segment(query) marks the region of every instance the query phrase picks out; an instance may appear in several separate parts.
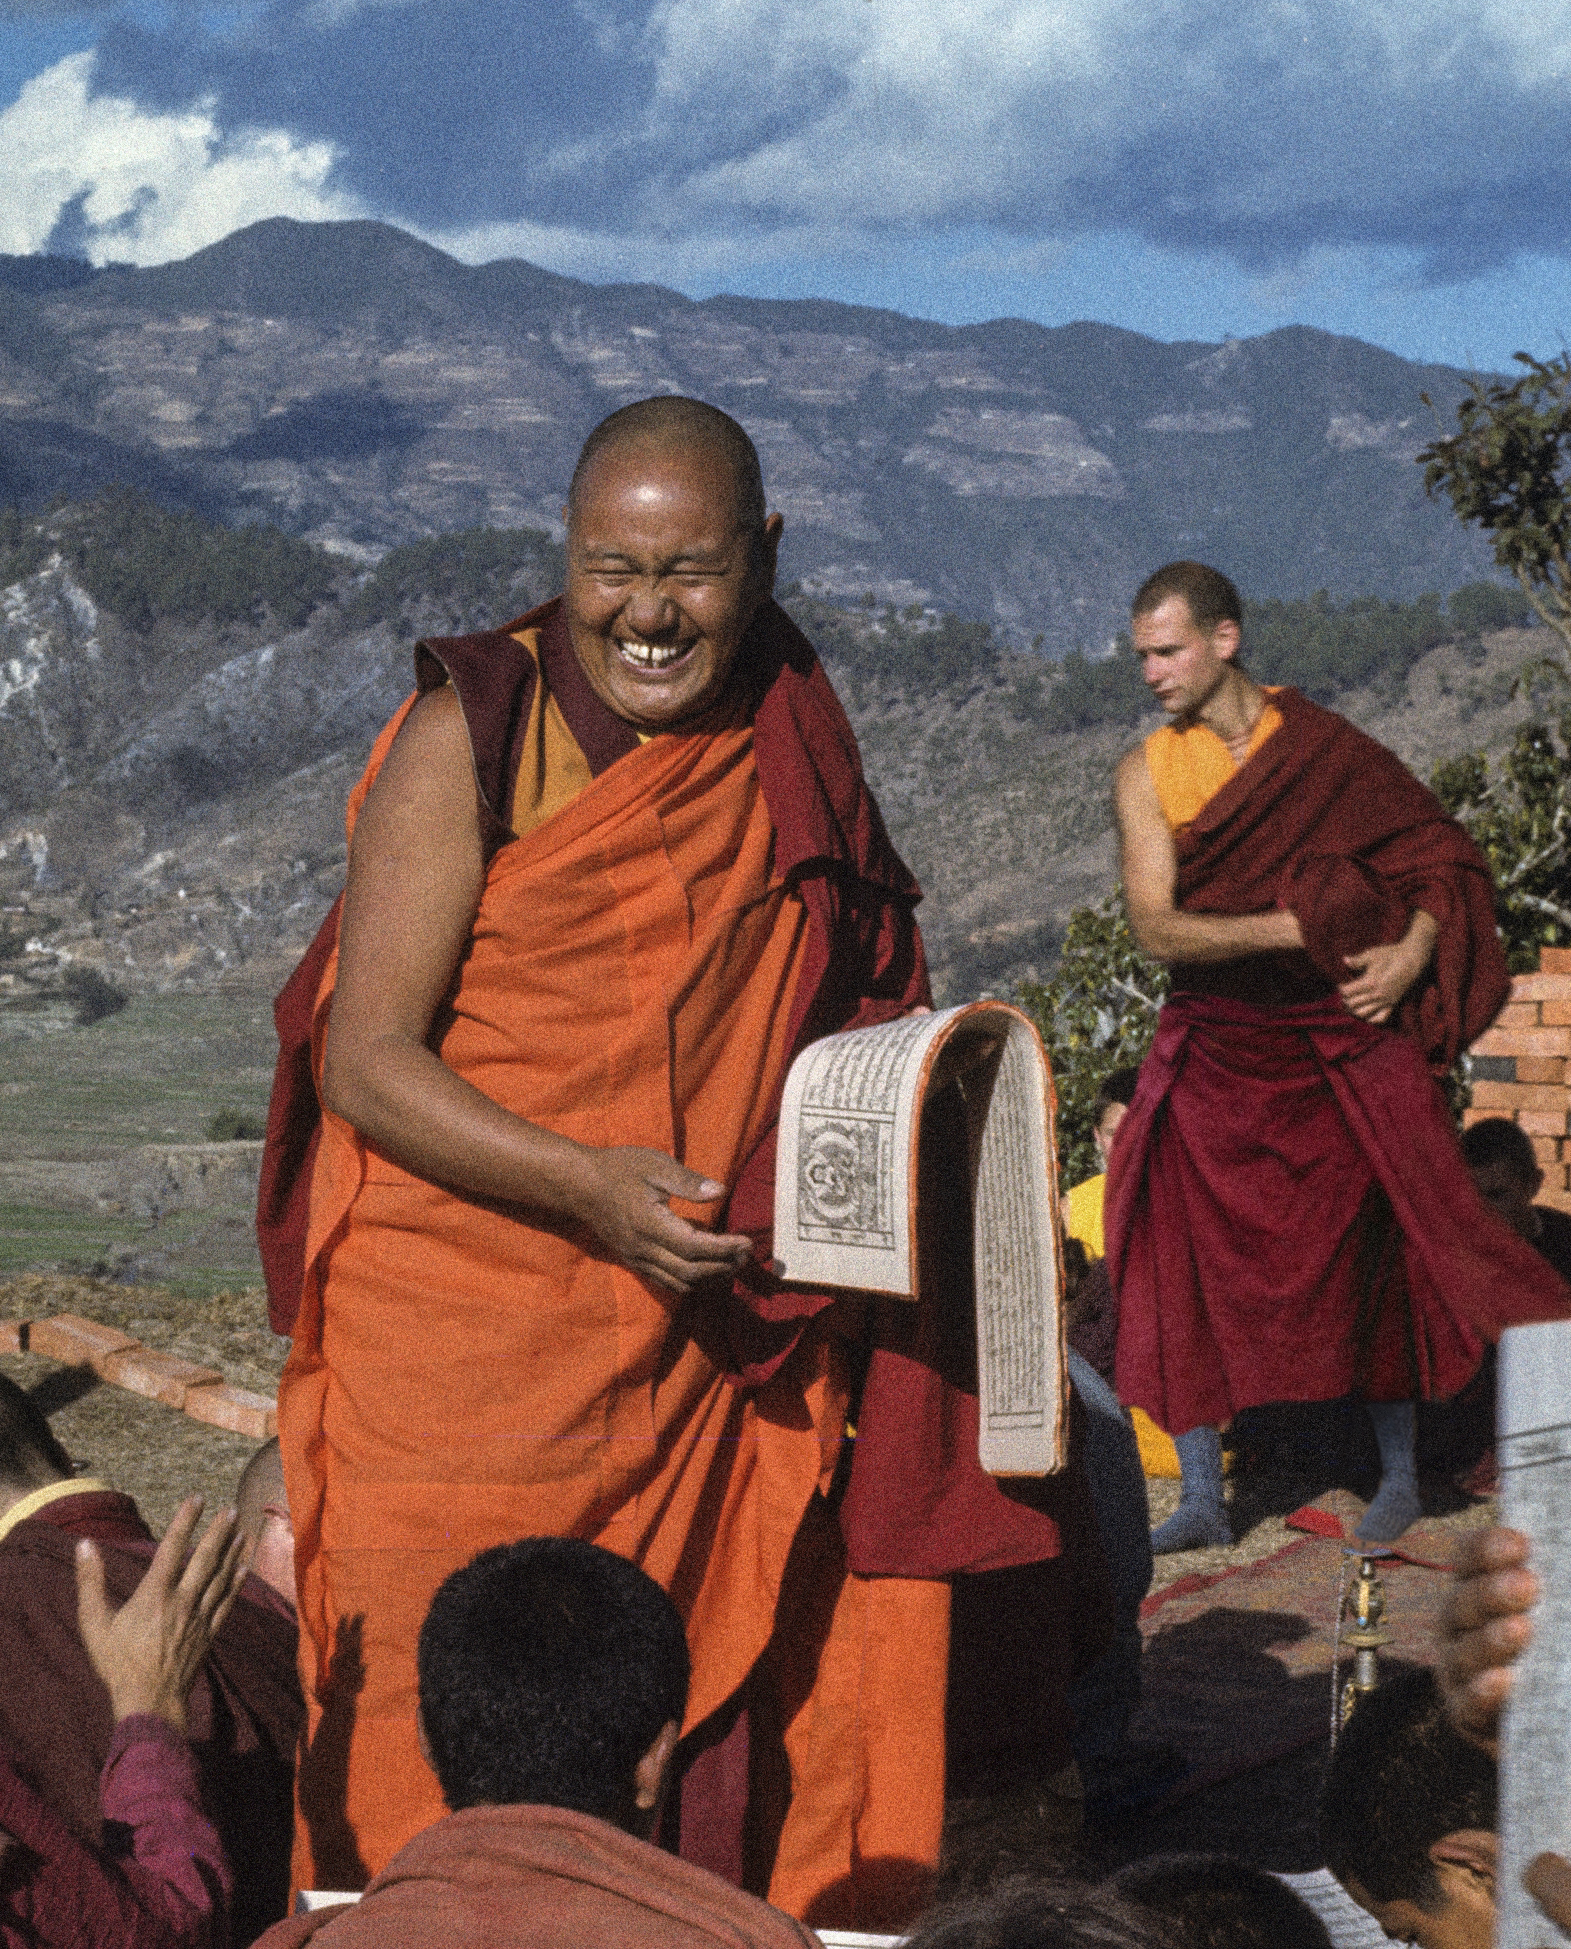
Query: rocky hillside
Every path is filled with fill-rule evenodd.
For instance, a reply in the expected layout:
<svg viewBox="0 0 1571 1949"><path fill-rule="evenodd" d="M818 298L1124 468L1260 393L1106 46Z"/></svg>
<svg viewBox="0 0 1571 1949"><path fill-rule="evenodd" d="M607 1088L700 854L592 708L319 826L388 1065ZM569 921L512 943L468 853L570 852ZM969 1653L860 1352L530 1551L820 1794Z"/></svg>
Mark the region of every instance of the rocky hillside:
<svg viewBox="0 0 1571 1949"><path fill-rule="evenodd" d="M469 267L385 225L268 220L167 267L90 272L60 260L0 260L0 501L31 506L123 481L226 521L267 520L354 554L472 525L552 527L581 437L608 409L649 392L695 392L735 412L758 441L772 498L788 517L784 573L819 595L932 607L1001 625L1018 645L1095 652L1112 640L1132 587L1153 564L1182 554L1217 559L1256 598L1329 592L1411 598L1484 572L1482 547L1423 497L1413 455L1435 428L1420 391L1448 418L1464 376L1305 328L1220 344L1166 344L1093 323L1048 330L1016 319L956 328L819 301L689 300L659 287L586 285L516 261Z"/></svg>
<svg viewBox="0 0 1571 1949"><path fill-rule="evenodd" d="M393 551L372 572L260 531L216 531L114 496L0 532L0 999L14 1027L27 1010L60 1013L103 1005L86 972L123 989L203 989L229 978L276 986L342 885L344 800L376 732L409 687L414 636L494 621L526 608L556 586L560 551L541 533L470 532ZM1077 730L1051 706L1090 678L1070 668L1043 687L1043 660L934 612L836 609L797 594L790 604L821 647L850 713L896 840L927 888L924 923L941 991L955 999L1047 967L1068 911L1108 890L1114 876L1106 787L1116 755L1137 734L1143 698ZM1338 701L1425 773L1440 756L1478 744L1498 749L1529 706L1510 697L1510 679L1534 640L1520 629L1465 636L1413 656L1401 630L1416 616L1433 642L1439 612L1420 605L1391 617L1393 656L1376 683ZM1260 611L1280 633L1283 612Z"/></svg>

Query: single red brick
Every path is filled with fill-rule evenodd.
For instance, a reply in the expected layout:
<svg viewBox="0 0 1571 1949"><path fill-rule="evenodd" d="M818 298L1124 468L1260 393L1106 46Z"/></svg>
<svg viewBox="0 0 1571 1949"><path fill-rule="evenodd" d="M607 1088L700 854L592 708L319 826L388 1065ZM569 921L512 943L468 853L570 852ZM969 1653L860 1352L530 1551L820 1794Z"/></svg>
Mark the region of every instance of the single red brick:
<svg viewBox="0 0 1571 1949"><path fill-rule="evenodd" d="M139 1345L133 1337L118 1330L70 1313L62 1313L32 1323L28 1351L72 1364L96 1365L105 1356Z"/></svg>
<svg viewBox="0 0 1571 1949"><path fill-rule="evenodd" d="M1512 981L1511 996L1512 1001L1563 1001L1571 999L1571 973L1539 973L1519 976Z"/></svg>
<svg viewBox="0 0 1571 1949"><path fill-rule="evenodd" d="M261 1440L276 1434L276 1402L270 1397L228 1385L192 1387L185 1396L184 1413L202 1422Z"/></svg>
<svg viewBox="0 0 1571 1949"><path fill-rule="evenodd" d="M1563 1027L1571 1026L1571 1001L1547 1001L1536 1005L1539 1009L1541 1024L1546 1027Z"/></svg>
<svg viewBox="0 0 1571 1949"><path fill-rule="evenodd" d="M29 1334L29 1322L20 1320L0 1320L0 1353L20 1353L28 1350Z"/></svg>
<svg viewBox="0 0 1571 1949"><path fill-rule="evenodd" d="M1496 1114L1510 1115L1530 1109L1551 1111L1565 1108L1565 1092L1549 1086L1479 1080L1472 1084L1472 1101L1475 1108L1487 1109Z"/></svg>
<svg viewBox="0 0 1571 1949"><path fill-rule="evenodd" d="M1539 964L1539 971L1546 974L1571 974L1571 948L1546 946L1540 949Z"/></svg>
<svg viewBox="0 0 1571 1949"><path fill-rule="evenodd" d="M95 1365L103 1378L117 1385L174 1408L182 1408L190 1389L223 1383L222 1372L138 1345L106 1356Z"/></svg>
<svg viewBox="0 0 1571 1949"><path fill-rule="evenodd" d="M1495 1026L1481 1035L1471 1047L1471 1053L1482 1056L1563 1057L1571 1053L1571 1033L1562 1028L1504 1029Z"/></svg>
<svg viewBox="0 0 1571 1949"><path fill-rule="evenodd" d="M1566 1078L1566 1061L1565 1057L1524 1056L1517 1059L1516 1078L1519 1083L1532 1084L1551 1084L1564 1085Z"/></svg>
<svg viewBox="0 0 1571 1949"><path fill-rule="evenodd" d="M1504 1006L1491 1026L1497 1029L1531 1029L1539 1026L1541 1005L1537 1002L1512 1000ZM1549 1006L1565 1006L1560 1003Z"/></svg>
<svg viewBox="0 0 1571 1949"><path fill-rule="evenodd" d="M1526 1135L1537 1137L1566 1137L1568 1126L1566 1109L1562 1108L1557 1112L1552 1110L1526 1109L1519 1113L1516 1120Z"/></svg>

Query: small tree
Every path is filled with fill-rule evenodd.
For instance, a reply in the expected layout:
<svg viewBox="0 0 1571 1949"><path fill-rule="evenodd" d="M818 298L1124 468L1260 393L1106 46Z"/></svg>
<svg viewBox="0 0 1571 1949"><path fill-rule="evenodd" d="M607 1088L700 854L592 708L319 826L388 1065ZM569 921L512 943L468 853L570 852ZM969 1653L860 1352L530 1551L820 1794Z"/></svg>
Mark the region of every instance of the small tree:
<svg viewBox="0 0 1571 1949"><path fill-rule="evenodd" d="M1143 1061L1154 1036L1157 1014L1168 987L1167 971L1141 956L1128 927L1120 890L1093 907L1076 909L1070 917L1058 965L1049 981L1020 983L1015 999L1037 1024L1046 1045L1058 1095L1058 1154L1063 1181L1072 1185L1100 1168L1092 1139L1094 1101L1098 1088L1111 1070Z"/></svg>
<svg viewBox="0 0 1571 1949"><path fill-rule="evenodd" d="M1427 494L1447 494L1459 519L1482 529L1492 540L1496 562L1515 576L1537 616L1571 649L1571 496L1564 475L1571 448L1571 352L1547 363L1518 352L1514 360L1527 370L1512 384L1475 378L1457 409L1458 432L1432 442L1418 454Z"/></svg>
<svg viewBox="0 0 1571 1949"><path fill-rule="evenodd" d="M1512 972L1533 970L1540 946L1571 944L1571 713L1567 711L1554 728L1541 721L1520 727L1510 751L1495 770L1482 752L1465 753L1437 765L1430 783L1447 811L1463 822L1486 857L1495 883L1495 910Z"/></svg>

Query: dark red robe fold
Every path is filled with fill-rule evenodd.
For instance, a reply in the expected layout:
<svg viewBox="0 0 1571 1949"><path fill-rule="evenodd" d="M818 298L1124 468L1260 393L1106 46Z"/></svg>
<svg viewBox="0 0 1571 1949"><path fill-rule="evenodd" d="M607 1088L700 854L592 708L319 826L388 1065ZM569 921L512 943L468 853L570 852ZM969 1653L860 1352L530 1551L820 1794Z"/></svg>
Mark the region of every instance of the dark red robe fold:
<svg viewBox="0 0 1571 1949"><path fill-rule="evenodd" d="M1571 1292L1475 1193L1430 1065L1443 1069L1492 1019L1509 989L1485 863L1468 837L1390 752L1289 689L1274 697L1285 723L1177 836L1177 904L1187 912L1246 913L1284 906L1300 919L1306 951L1175 970L1173 989L1111 1160L1106 1261L1121 1304L1116 1378L1121 1397L1176 1434L1266 1401L1330 1399L1357 1389L1374 1399L1444 1398L1460 1390L1503 1325L1571 1311ZM1346 954L1400 937L1418 907L1434 915L1440 932L1430 969L1386 1028L1357 1021L1336 996Z"/></svg>

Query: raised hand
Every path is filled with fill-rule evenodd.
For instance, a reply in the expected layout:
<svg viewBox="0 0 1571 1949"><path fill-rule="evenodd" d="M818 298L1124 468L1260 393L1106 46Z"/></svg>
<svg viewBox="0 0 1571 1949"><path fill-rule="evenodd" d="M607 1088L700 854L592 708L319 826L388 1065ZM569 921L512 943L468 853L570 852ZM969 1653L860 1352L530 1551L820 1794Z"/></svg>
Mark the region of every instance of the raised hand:
<svg viewBox="0 0 1571 1949"><path fill-rule="evenodd" d="M578 1216L611 1256L657 1286L684 1295L702 1280L740 1269L751 1255L751 1241L744 1235L717 1234L692 1223L669 1209L672 1197L696 1204L711 1204L725 1195L725 1186L691 1171L660 1151L644 1147L625 1146L587 1151L582 1162L583 1186L576 1201Z"/></svg>
<svg viewBox="0 0 1571 1949"><path fill-rule="evenodd" d="M240 1588L250 1548L231 1508L213 1517L194 1553L189 1547L204 1504L199 1496L182 1502L140 1583L119 1610L111 1609L106 1595L103 1560L95 1544L86 1538L77 1545L78 1626L92 1666L106 1686L116 1721L138 1713L155 1713L184 1734L187 1697L199 1669Z"/></svg>

